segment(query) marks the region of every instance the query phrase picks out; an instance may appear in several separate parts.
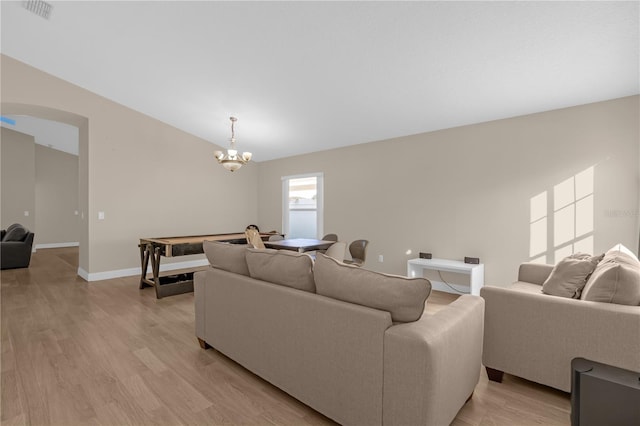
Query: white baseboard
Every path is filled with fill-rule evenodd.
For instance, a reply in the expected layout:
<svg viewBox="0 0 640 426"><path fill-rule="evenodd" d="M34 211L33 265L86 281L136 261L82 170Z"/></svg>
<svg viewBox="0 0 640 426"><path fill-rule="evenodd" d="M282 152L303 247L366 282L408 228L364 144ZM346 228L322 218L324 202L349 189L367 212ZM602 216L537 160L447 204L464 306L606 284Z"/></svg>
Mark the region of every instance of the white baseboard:
<svg viewBox="0 0 640 426"><path fill-rule="evenodd" d="M92 273L88 273L81 268L78 268L78 275L86 281L97 281L121 277L141 275L141 269L137 267L131 268ZM187 261L160 265L160 272L189 268L204 266L208 265L209 263L207 259ZM152 272L149 268L147 272Z"/></svg>
<svg viewBox="0 0 640 426"><path fill-rule="evenodd" d="M75 247L79 246L79 242L66 242L64 243L55 243L37 244L35 245L35 249L43 249L56 248L71 247Z"/></svg>
<svg viewBox="0 0 640 426"><path fill-rule="evenodd" d="M77 274L86 281L89 281L89 274L83 269L79 267L77 271Z"/></svg>

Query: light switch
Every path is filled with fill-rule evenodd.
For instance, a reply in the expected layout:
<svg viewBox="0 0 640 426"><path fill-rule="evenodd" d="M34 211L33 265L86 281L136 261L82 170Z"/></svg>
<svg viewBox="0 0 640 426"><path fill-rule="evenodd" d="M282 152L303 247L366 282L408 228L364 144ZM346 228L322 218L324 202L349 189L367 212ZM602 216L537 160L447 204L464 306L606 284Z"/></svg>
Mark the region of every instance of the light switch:
<svg viewBox="0 0 640 426"><path fill-rule="evenodd" d="M24 211L24 216L27 217L29 216L29 211Z"/></svg>
<svg viewBox="0 0 640 426"><path fill-rule="evenodd" d="M101 211L102 212L98 212L98 219L100 220L104 220L105 218L105 213Z"/></svg>

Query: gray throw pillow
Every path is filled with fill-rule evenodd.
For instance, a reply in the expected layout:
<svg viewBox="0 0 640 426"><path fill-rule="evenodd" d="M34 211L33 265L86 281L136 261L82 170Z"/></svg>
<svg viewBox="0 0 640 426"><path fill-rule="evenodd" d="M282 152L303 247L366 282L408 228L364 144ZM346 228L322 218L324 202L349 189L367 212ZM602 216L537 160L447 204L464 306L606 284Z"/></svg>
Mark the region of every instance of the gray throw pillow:
<svg viewBox="0 0 640 426"><path fill-rule="evenodd" d="M18 223L14 223L14 224L8 226L7 228L7 232L8 232L17 227L24 227L24 226Z"/></svg>
<svg viewBox="0 0 640 426"><path fill-rule="evenodd" d="M579 299L588 279L604 255L592 256L582 253L577 253L563 259L555 265L549 276L544 282L542 286L542 292L546 294L562 297Z"/></svg>
<svg viewBox="0 0 640 426"><path fill-rule="evenodd" d="M23 241L29 232L29 230L24 227L20 225L11 225L8 229L2 241L7 241L5 242L14 241Z"/></svg>
<svg viewBox="0 0 640 426"><path fill-rule="evenodd" d="M245 258L245 253L248 246L241 244L233 244L216 241L204 241L203 246L204 252L212 267L239 274L249 276L249 272Z"/></svg>
<svg viewBox="0 0 640 426"><path fill-rule="evenodd" d="M426 300L431 291L431 283L426 278L410 278L380 273L341 263L318 252L314 268L314 275L317 293L328 297L369 307L389 312L394 322L410 322L418 320L423 314Z"/></svg>
<svg viewBox="0 0 640 426"><path fill-rule="evenodd" d="M588 281L581 297L583 300L628 305L640 305L640 262L628 254L621 251L614 250L606 253L603 259L598 265Z"/></svg>
<svg viewBox="0 0 640 426"><path fill-rule="evenodd" d="M313 260L309 255L286 250L260 249L249 248L246 252L246 261L249 271L251 277L272 283L290 287L309 292L315 293L316 289L313 274Z"/></svg>

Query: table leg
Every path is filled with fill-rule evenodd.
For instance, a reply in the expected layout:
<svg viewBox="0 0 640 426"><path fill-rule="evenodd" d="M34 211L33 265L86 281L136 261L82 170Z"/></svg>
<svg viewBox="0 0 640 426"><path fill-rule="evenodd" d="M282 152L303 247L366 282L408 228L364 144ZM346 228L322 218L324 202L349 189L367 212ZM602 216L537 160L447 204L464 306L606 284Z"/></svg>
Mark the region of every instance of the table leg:
<svg viewBox="0 0 640 426"><path fill-rule="evenodd" d="M470 275L470 286L471 294L474 295L479 296L480 290L484 285L484 265L480 265L472 269Z"/></svg>
<svg viewBox="0 0 640 426"><path fill-rule="evenodd" d="M161 254L160 247L156 247L153 251L151 258L152 259L153 279L155 286L156 295L158 299L162 297L159 293L159 289L160 283L159 273Z"/></svg>
<svg viewBox="0 0 640 426"><path fill-rule="evenodd" d="M146 283L146 275L149 262L149 246L141 244L139 246L140 250L141 262L141 276L140 281L139 288L142 289L150 285Z"/></svg>

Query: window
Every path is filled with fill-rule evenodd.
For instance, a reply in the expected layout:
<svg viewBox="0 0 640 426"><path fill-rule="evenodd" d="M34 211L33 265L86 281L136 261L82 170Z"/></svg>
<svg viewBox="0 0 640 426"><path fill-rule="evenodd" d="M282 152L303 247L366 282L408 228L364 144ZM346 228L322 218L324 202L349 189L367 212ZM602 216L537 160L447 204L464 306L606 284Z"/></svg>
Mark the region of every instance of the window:
<svg viewBox="0 0 640 426"><path fill-rule="evenodd" d="M283 231L288 238L321 238L323 231L323 177L322 173L309 174L283 177Z"/></svg>

